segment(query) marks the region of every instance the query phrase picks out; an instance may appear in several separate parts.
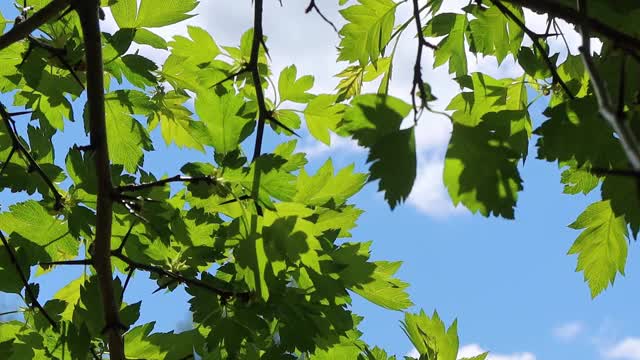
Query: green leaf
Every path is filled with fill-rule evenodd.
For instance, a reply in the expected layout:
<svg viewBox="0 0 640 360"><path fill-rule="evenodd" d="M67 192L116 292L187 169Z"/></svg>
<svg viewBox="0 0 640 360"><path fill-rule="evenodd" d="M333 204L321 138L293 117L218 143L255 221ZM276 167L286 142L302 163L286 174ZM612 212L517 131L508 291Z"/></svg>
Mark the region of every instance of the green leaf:
<svg viewBox="0 0 640 360"><path fill-rule="evenodd" d="M63 320L71 321L72 319L74 310L80 299L80 290L82 286L86 280L85 276L82 276L72 281L62 288L55 293L54 298L64 301L66 303L66 307L60 315Z"/></svg>
<svg viewBox="0 0 640 360"><path fill-rule="evenodd" d="M305 120L310 133L313 137L327 145L330 145L330 135L329 130L335 132L344 112L348 108L342 104L335 104L336 100L336 96L323 94L316 97L310 101L304 111Z"/></svg>
<svg viewBox="0 0 640 360"><path fill-rule="evenodd" d="M329 158L314 176L309 176L305 170L301 168L296 187L297 191L292 201L312 206L322 206L328 204L338 206L342 204L350 197L359 191L364 185L367 178L367 174L354 173L354 165L341 169L334 177L333 163Z"/></svg>
<svg viewBox="0 0 640 360"><path fill-rule="evenodd" d="M164 141L166 145L174 143L180 148L184 147L204 151L203 141L208 137L207 130L203 122L192 120L192 112L183 105L190 98L175 91L169 91L171 92L158 94L152 99L155 105L152 113L148 116L148 120L152 129L159 123Z"/></svg>
<svg viewBox="0 0 640 360"><path fill-rule="evenodd" d="M445 36L438 44L437 48L434 52L434 68L449 62L449 73L455 73L457 77L467 75L468 71L465 44L465 33L468 26L468 21L466 15L462 14L446 13L441 13L432 18L423 29L423 34L428 37L436 37Z"/></svg>
<svg viewBox="0 0 640 360"><path fill-rule="evenodd" d="M213 146L216 152L224 154L235 150L239 145L252 131L255 124L252 118L246 115L245 102L242 98L232 93L227 93L221 96L219 96L212 92L201 92L197 97L195 103L195 108L196 112L206 127L207 136L207 140L206 144Z"/></svg>
<svg viewBox="0 0 640 360"><path fill-rule="evenodd" d="M612 209L610 201L601 201L592 204L580 215L576 221L568 226L574 229L584 229L573 244L568 253L578 255L578 261L576 271L583 271L585 280L588 284L591 291L591 296L595 297L614 282L617 272L624 275L627 256L627 228L623 217L615 214Z"/></svg>
<svg viewBox="0 0 640 360"><path fill-rule="evenodd" d="M314 81L313 75L306 75L297 79L297 70L294 64L283 69L280 75L278 83L278 92L280 96L280 102L289 101L300 103L307 103L313 98L312 94L306 92L313 87Z"/></svg>
<svg viewBox="0 0 640 360"><path fill-rule="evenodd" d="M38 202L31 200L13 205L9 208L9 212L0 213L0 223L4 232L10 234L12 239L19 240L20 246L24 246L27 251L29 260L27 264L34 265L39 262L67 260L77 256L80 243L71 236L66 222L49 214L47 210Z"/></svg>
<svg viewBox="0 0 640 360"><path fill-rule="evenodd" d="M497 6L493 5L488 8L473 7L474 11L472 13L476 18L469 22L469 32L467 33L469 38L471 51L485 55L495 55L500 65L509 53L513 54L514 58L518 58L518 53L524 37L524 32L520 26L511 19L507 17L499 10ZM523 12L521 8L510 4L503 4L506 8L523 22L525 21Z"/></svg>
<svg viewBox="0 0 640 360"><path fill-rule="evenodd" d="M431 318L422 311L418 314L405 313L405 319L402 323L402 328L418 351L421 356L428 354L439 360L456 360L458 351L459 341L457 333L457 320L455 320L447 330L444 323L439 317L438 313L434 311L433 315Z"/></svg>
<svg viewBox="0 0 640 360"><path fill-rule="evenodd" d="M379 190L385 192L385 198L392 209L408 198L415 180L417 163L416 156L415 131L413 127L388 134L381 138L371 149L367 161L372 163L370 170L371 174L370 181L380 179Z"/></svg>
<svg viewBox="0 0 640 360"><path fill-rule="evenodd" d="M387 309L399 311L407 309L413 305L406 290L408 284L393 277L400 267L401 262L392 262L380 261L375 263L375 270L369 275L371 279L369 282L350 288L351 290L375 304Z"/></svg>
<svg viewBox="0 0 640 360"><path fill-rule="evenodd" d="M199 27L193 26L187 26L188 32L191 39L181 36L174 36L174 40L167 44L172 48L171 50L172 54L188 59L188 61L194 64L200 64L209 62L215 59L220 53L220 49L210 34L205 30Z"/></svg>
<svg viewBox="0 0 640 360"><path fill-rule="evenodd" d="M538 158L553 161L563 162L575 160L578 166L589 163L594 167L603 168L609 168L616 165L620 159L626 158L619 143L608 124L599 116L598 107L595 98L589 97L569 101L548 109L543 113L551 118L533 132L541 137L537 141L538 153ZM579 141L566 141L567 138L582 139Z"/></svg>
<svg viewBox="0 0 640 360"><path fill-rule="evenodd" d="M135 173L139 165L142 165L145 150L153 150L152 144L148 134L144 127L132 116L137 115L145 115L148 111L149 106L147 98L145 94L132 90L119 90L105 95L106 127L107 125L108 147L112 162L116 164L122 164L128 172Z"/></svg>
<svg viewBox="0 0 640 360"><path fill-rule="evenodd" d="M135 34L133 41L139 44L144 45L148 45L154 48L166 50L168 46L167 42L160 36L144 28L136 29Z"/></svg>
<svg viewBox="0 0 640 360"><path fill-rule="evenodd" d="M161 27L173 24L188 19L194 15L186 14L197 7L199 2L196 0L141 0L139 10L137 6L137 0L120 0L114 3L110 8L116 22L120 28Z"/></svg>
<svg viewBox="0 0 640 360"><path fill-rule="evenodd" d="M610 200L611 207L616 217L623 217L626 223L629 225L633 235L637 238L638 233L640 230L640 208L639 201L638 180L632 177L616 176L607 176L604 180L601 189L602 200Z"/></svg>
<svg viewBox="0 0 640 360"><path fill-rule="evenodd" d="M496 116L493 121L487 120L474 127L454 123L453 132L446 155L444 170L444 183L455 205L462 203L473 212L479 211L483 216L495 215L510 219L514 218L514 209L519 191L522 190L522 181L517 168L517 161L521 158L510 143L510 123Z"/></svg>
<svg viewBox="0 0 640 360"><path fill-rule="evenodd" d="M574 161L570 166L561 173L561 181L565 186L563 192L566 194L575 194L582 193L586 195L596 188L600 183L600 178L590 172L588 168L577 168Z"/></svg>
<svg viewBox="0 0 640 360"><path fill-rule="evenodd" d="M358 0L359 5L354 5L340 11L341 15L349 22L339 31L342 38L340 45L340 50L338 60L342 60L352 62L359 61L360 65L364 66L370 61L375 65L379 56L383 53L384 49L390 40L395 20L395 11L398 4L391 0Z"/></svg>
<svg viewBox="0 0 640 360"><path fill-rule="evenodd" d="M16 270L16 265L4 246L0 246L0 292L20 294L24 286L21 278ZM16 256L18 263L18 265L25 276L28 279L30 275L30 268L28 265L28 257L23 248L16 251L10 249Z"/></svg>
<svg viewBox="0 0 640 360"><path fill-rule="evenodd" d="M379 190L385 192L385 198L392 209L407 198L411 190L416 174L416 161L415 136L413 128L399 130L403 120L411 110L411 106L400 99L389 96L374 94L357 96L352 102L352 107L345 113L344 124L340 129L357 140L359 145L370 149L368 162L372 162L370 182L380 178Z"/></svg>

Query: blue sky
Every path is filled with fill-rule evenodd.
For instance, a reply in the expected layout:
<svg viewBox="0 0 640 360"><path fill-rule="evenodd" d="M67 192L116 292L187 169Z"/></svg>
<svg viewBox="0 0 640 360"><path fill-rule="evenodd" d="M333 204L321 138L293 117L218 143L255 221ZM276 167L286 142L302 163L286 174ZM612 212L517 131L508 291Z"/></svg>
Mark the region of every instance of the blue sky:
<svg viewBox="0 0 640 360"><path fill-rule="evenodd" d="M630 249L626 277L619 278L615 286L592 301L580 273L574 273L576 259L565 254L579 233L566 227L597 197L597 191L587 197L563 195L557 165L536 160L534 146L521 174L525 181L516 212L516 221L484 218L453 207L442 185L441 167L450 128L447 119L425 114L418 129L419 169L414 193L406 204L391 212L374 184L369 184L354 200L359 207L366 210L353 233L355 240L373 240L373 258L404 261L398 276L411 284L409 291L417 310L438 311L448 324L457 316L464 355L475 355L483 349L493 351L490 360L640 359L640 318L636 305L640 267L634 243ZM265 26L275 73L287 65L296 64L300 73L316 75L316 92L330 92L337 82L331 76L347 65L335 63L334 47L339 41L336 34L314 14L304 15L305 1L287 2L280 8L276 0L267 2ZM188 24L205 27L220 44L236 44L240 33L250 27L250 0L218 2L204 0L197 11L200 15L185 23L158 30L166 37L184 33ZM132 302L144 299L141 322L157 321L156 331L165 331L189 325L185 292L149 295L154 289L153 284L137 276L125 300ZM353 310L366 318L361 328L367 341L401 355L412 350L399 325L402 314L381 309L356 297ZM348 140L337 139L329 149L305 136L298 145L309 152L313 169L331 156L337 168L354 162L364 172L366 155ZM391 93L406 100L410 89L415 47L410 33L399 46ZM147 155L146 166L157 173L176 174L182 162L207 160L206 156L196 152L184 152L172 148ZM442 109L457 90L444 68L427 72L424 77L432 86ZM472 69L486 71L497 77L516 75L519 71L507 62L498 68L492 59L472 59ZM59 144L58 161L62 160L67 148L76 141L81 124L77 123L67 129ZM34 280L41 283L43 299L51 296L65 281L47 275ZM340 24L334 3L317 2L328 17ZM542 101L531 109L535 124L544 120L540 114L545 105ZM14 298L0 299L0 312L15 309ZM81 269L62 270L66 281L77 277ZM3 206L20 198L1 192L0 200ZM140 51L161 62L162 54L143 47ZM407 19L409 4L399 6L399 19ZM283 139L268 133L267 149ZM544 23L544 18L527 14L534 27ZM155 131L153 140L161 148L162 141ZM2 1L0 8L7 15L8 3ZM107 30L115 25L107 20L103 25ZM452 8L462 1L447 1ZM165 161L169 153L173 162ZM431 65L425 60L425 70Z"/></svg>

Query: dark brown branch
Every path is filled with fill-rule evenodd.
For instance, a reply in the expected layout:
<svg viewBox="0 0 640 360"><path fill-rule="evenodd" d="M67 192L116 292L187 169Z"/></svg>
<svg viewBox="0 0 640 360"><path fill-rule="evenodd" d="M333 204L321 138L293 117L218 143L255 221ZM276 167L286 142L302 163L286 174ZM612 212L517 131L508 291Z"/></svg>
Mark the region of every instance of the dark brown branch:
<svg viewBox="0 0 640 360"><path fill-rule="evenodd" d="M63 261L45 262L41 262L39 265L42 267L47 267L61 265L81 265L85 266L88 265L92 265L93 263L91 259L82 259L80 260L69 260Z"/></svg>
<svg viewBox="0 0 640 360"><path fill-rule="evenodd" d="M0 316L5 316L15 314L17 314L23 312L19 310L15 310L13 311L8 311L0 313Z"/></svg>
<svg viewBox="0 0 640 360"><path fill-rule="evenodd" d="M135 272L135 268L131 267L128 272L127 275L125 282L123 286L122 293L121 292L120 302L122 303L124 299L124 295L127 288L129 284L134 272Z"/></svg>
<svg viewBox="0 0 640 360"><path fill-rule="evenodd" d="M315 0L311 0L308 5L304 12L307 13L307 14L313 10L315 10L318 15L328 24L332 27L335 32L337 33L339 32L337 28L334 24L334 23L329 20L321 11L318 7L315 2Z"/></svg>
<svg viewBox="0 0 640 360"><path fill-rule="evenodd" d="M210 89L222 84L246 72L248 72L250 71L248 67L244 67L239 70L229 75L223 79L215 83L211 86L208 88Z"/></svg>
<svg viewBox="0 0 640 360"><path fill-rule="evenodd" d="M525 7L538 12L546 13L551 16L561 18L570 23L576 25L583 24L583 26L588 26L590 30L609 39L621 48L631 52L640 51L640 39L621 31L620 30L597 19L589 17L584 18L575 8L564 5L559 0L502 0L508 2Z"/></svg>
<svg viewBox="0 0 640 360"><path fill-rule="evenodd" d="M135 226L137 223L137 221L133 221L127 232L123 238L122 241L119 246L119 247L114 251L120 253L124 248L128 239L131 234L132 230Z"/></svg>
<svg viewBox="0 0 640 360"><path fill-rule="evenodd" d="M116 191L121 192L132 192L139 191L156 187L160 187L173 182L189 182L193 183L198 182L204 182L212 185L216 183L217 179L212 176L205 176L191 177L187 176L175 175L175 176L168 178L163 179L153 182L138 184L133 184L116 187Z"/></svg>
<svg viewBox="0 0 640 360"><path fill-rule="evenodd" d="M54 0L40 10L28 18L12 27L13 28L0 37L0 50L4 49L9 46L25 38L38 28L57 16L57 15L70 5L70 0Z"/></svg>
<svg viewBox="0 0 640 360"><path fill-rule="evenodd" d="M53 182L38 164L20 140L12 124L12 120L4 105L0 102L0 114L10 137L12 142L12 146L20 152L26 159L31 169L35 170L42 179L53 194L55 201L55 209L60 210L63 205L63 199ZM10 158L10 156L3 166L3 171Z"/></svg>
<svg viewBox="0 0 640 360"><path fill-rule="evenodd" d="M301 137L293 130L281 122L271 115L270 114L267 118L268 121L284 129L293 135L298 137L299 138Z"/></svg>
<svg viewBox="0 0 640 360"><path fill-rule="evenodd" d="M218 288L201 280L194 278L187 278L181 275L165 269L155 266L134 261L134 260L119 252L113 252L112 255L126 263L130 268L140 270L170 278L180 283L183 283L188 285L205 289L227 299L234 297L247 297L249 293L237 293Z"/></svg>
<svg viewBox="0 0 640 360"><path fill-rule="evenodd" d="M498 0L492 0L495 6L506 16L518 25L527 35L532 41L534 46L540 53L545 63L552 75L553 82L559 84L570 99L573 99L574 97L567 85L562 79L559 74L556 66L549 57L549 54L540 42L541 38L540 36L528 28L522 20L517 17L514 13Z"/></svg>
<svg viewBox="0 0 640 360"><path fill-rule="evenodd" d="M267 110L258 67L260 50L263 36L263 26L262 22L263 12L263 0L254 0L254 30L250 57L250 61L247 67L251 73L254 87L256 92L256 97L258 105L258 121L255 145L254 147L253 160L257 159L261 155L261 151L264 133L265 122L269 111Z"/></svg>
<svg viewBox="0 0 640 360"><path fill-rule="evenodd" d="M31 110L27 110L25 111L21 111L9 113L7 114L11 117L24 115L31 114L34 112Z"/></svg>
<svg viewBox="0 0 640 360"><path fill-rule="evenodd" d="M125 360L124 344L121 334L121 323L119 315L119 308L113 286L110 244L112 230L113 190L111 179L110 163L107 140L104 97L103 66L101 35L99 21L99 0L76 0L74 4L80 18L86 54L87 74L87 92L88 114L91 146L94 148L96 171L98 182L96 212L96 225L94 247L93 264L97 274L104 311L104 316L109 343L110 359L115 360Z"/></svg>
<svg viewBox="0 0 640 360"><path fill-rule="evenodd" d="M26 276L22 270L18 261L16 255L14 251L10 246L6 238L2 232L0 232L0 239L8 254L11 262L12 262L15 268L17 273L21 280L28 298L31 299L31 305L39 310L49 323L56 332L57 332L59 328L58 325L39 302L30 287Z"/></svg>

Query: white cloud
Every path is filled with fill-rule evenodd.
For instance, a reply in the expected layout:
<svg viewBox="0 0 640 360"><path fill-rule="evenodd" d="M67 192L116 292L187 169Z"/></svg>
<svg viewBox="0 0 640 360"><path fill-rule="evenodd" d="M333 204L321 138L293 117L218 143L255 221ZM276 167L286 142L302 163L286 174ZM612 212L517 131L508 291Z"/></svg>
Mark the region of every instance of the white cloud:
<svg viewBox="0 0 640 360"><path fill-rule="evenodd" d="M536 356L529 352L519 352L521 353L503 354L491 353L487 356L486 360L536 360ZM470 358L487 352L487 350L485 350L477 344L471 344L460 347L458 353L458 359ZM414 358L419 358L420 355L415 347L404 356L408 356Z"/></svg>
<svg viewBox="0 0 640 360"><path fill-rule="evenodd" d="M312 159L330 155L350 154L365 153L365 148L359 146L356 141L349 138L343 138L332 133L330 138L331 142L329 146L317 140L310 138L305 138L304 143L297 151L306 153L308 158Z"/></svg>
<svg viewBox="0 0 640 360"><path fill-rule="evenodd" d="M604 351L604 357L608 359L635 360L640 360L640 338L628 337L610 347Z"/></svg>
<svg viewBox="0 0 640 360"><path fill-rule="evenodd" d="M522 352L507 354L502 354L494 353L490 352L486 360L536 360L536 356L529 352ZM477 344L469 344L461 347L458 353L458 359L468 358L479 355L487 351L482 348Z"/></svg>
<svg viewBox="0 0 640 360"><path fill-rule="evenodd" d="M442 179L444 164L442 158L432 157L421 162L418 166L418 171L413 190L407 202L422 213L437 218L443 218L452 215L466 213L468 212L462 205L455 208L444 186Z"/></svg>
<svg viewBox="0 0 640 360"><path fill-rule="evenodd" d="M563 341L569 341L574 339L582 333L586 329L583 323L578 321L574 321L559 325L552 330L552 333L554 337Z"/></svg>
<svg viewBox="0 0 640 360"><path fill-rule="evenodd" d="M420 355L417 349L415 348L413 348L413 349L405 354L405 356L417 359Z"/></svg>

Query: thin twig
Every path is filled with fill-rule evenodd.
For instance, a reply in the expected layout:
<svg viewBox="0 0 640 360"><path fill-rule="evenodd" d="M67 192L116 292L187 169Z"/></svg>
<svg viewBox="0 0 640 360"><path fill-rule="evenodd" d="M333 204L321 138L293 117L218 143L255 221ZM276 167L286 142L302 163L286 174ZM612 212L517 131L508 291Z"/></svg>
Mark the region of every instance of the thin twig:
<svg viewBox="0 0 640 360"><path fill-rule="evenodd" d="M176 182L191 182L189 183L204 182L212 185L217 182L217 178L212 176L204 176L192 177L186 176L176 175L172 177L152 182L139 184L132 184L120 186L116 188L116 191L121 192L134 192L152 188L157 187L161 187L169 183Z"/></svg>
<svg viewBox="0 0 640 360"><path fill-rule="evenodd" d="M329 20L321 11L318 7L315 2L315 0L311 0L306 9L305 8L305 13L308 13L307 14L313 10L315 10L318 15L328 24L332 27L335 32L337 33L339 32L337 28L334 23Z"/></svg>
<svg viewBox="0 0 640 360"><path fill-rule="evenodd" d="M55 201L54 209L59 210L63 207L63 199L53 182L39 165L20 140L12 124L12 120L4 105L0 102L0 114L10 137L14 148L24 155L31 168L35 170L42 179L53 194ZM8 161L3 166L3 171Z"/></svg>
<svg viewBox="0 0 640 360"><path fill-rule="evenodd" d="M129 284L134 272L135 272L135 268L131 267L130 267L121 293L120 302L122 303L124 299L124 295L127 288Z"/></svg>
<svg viewBox="0 0 640 360"><path fill-rule="evenodd" d="M120 332L123 326L120 320L119 310L113 285L110 244L112 230L113 190L111 179L110 162L108 149L105 113L102 47L99 19L99 0L78 0L74 3L79 16L84 37L87 68L87 92L88 114L91 146L94 148L96 172L98 182L96 212L96 224L93 261L100 287L100 292L104 309L104 315L109 346L110 360L125 360L124 342Z"/></svg>
<svg viewBox="0 0 640 360"><path fill-rule="evenodd" d="M127 232L123 238L119 246L115 251L116 252L121 252L124 248L126 244L126 243L130 236L133 228L134 228L137 223L137 221L133 221Z"/></svg>
<svg viewBox="0 0 640 360"><path fill-rule="evenodd" d="M180 283L186 284L190 286L199 287L212 292L224 298L239 297L245 297L250 294L244 292L238 293L218 288L204 281L194 278L187 278L174 272L155 266L134 261L130 258L120 252L113 252L112 255L126 263L131 268L144 271L162 276L168 277Z"/></svg>
<svg viewBox="0 0 640 360"><path fill-rule="evenodd" d="M0 51L11 45L25 38L39 27L43 25L55 17L66 8L70 5L70 0L54 0L28 18L12 27L13 28L0 37Z"/></svg>
<svg viewBox="0 0 640 360"><path fill-rule="evenodd" d="M248 67L244 67L239 70L229 75L223 79L215 83L208 88L211 89L219 85L223 84L223 83L232 79L244 73L249 71Z"/></svg>
<svg viewBox="0 0 640 360"><path fill-rule="evenodd" d="M10 246L6 238L2 232L0 232L0 239L7 252L12 263L13 263L17 273L20 278L25 289L25 292L31 300L31 305L39 310L49 323L56 332L57 332L59 328L58 325L39 302L36 297L29 285L28 279L22 270L13 249Z"/></svg>
<svg viewBox="0 0 640 360"><path fill-rule="evenodd" d="M284 129L293 135L298 137L299 139L300 137L300 135L299 135L293 130L278 120L272 115L269 115L267 118L268 121L274 123L275 125L280 127Z"/></svg>
<svg viewBox="0 0 640 360"><path fill-rule="evenodd" d="M545 63L552 75L553 82L559 84L570 99L574 99L575 97L570 90L567 85L562 79L559 74L556 65L550 60L549 54L540 42L540 36L528 28L522 20L517 17L514 13L498 0L492 0L495 6L506 16L518 25L526 34L532 40L533 44L540 53Z"/></svg>
<svg viewBox="0 0 640 360"><path fill-rule="evenodd" d="M92 265L93 263L91 259L82 259L80 260L70 260L62 261L46 262L42 262L38 264L42 267L45 267L61 265L80 265L84 266L88 265Z"/></svg>

